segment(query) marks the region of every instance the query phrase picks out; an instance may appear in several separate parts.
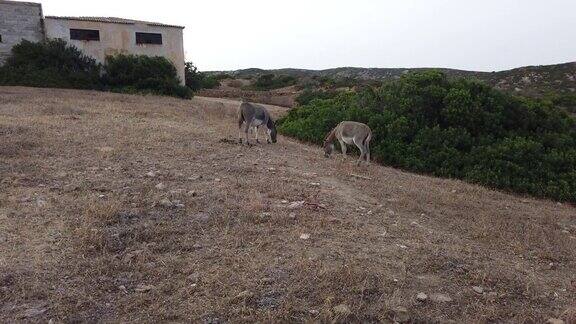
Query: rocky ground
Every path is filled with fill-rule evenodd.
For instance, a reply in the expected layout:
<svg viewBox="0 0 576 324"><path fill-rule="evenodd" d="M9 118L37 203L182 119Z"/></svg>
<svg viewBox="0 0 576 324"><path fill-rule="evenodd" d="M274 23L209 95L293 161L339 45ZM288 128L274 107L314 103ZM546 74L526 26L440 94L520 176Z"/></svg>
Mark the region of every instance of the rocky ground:
<svg viewBox="0 0 576 324"><path fill-rule="evenodd" d="M507 194L460 182L412 174L381 166L354 167L354 157L325 159L319 148L281 137L276 145L243 146L236 144L235 101L201 98L188 101L169 98L80 91L0 87L0 321L59 322L113 321L130 322L186 321L210 323L227 322L488 322L541 323L551 319L576 320L576 209L569 205ZM283 108L269 107L276 117L286 112Z"/></svg>

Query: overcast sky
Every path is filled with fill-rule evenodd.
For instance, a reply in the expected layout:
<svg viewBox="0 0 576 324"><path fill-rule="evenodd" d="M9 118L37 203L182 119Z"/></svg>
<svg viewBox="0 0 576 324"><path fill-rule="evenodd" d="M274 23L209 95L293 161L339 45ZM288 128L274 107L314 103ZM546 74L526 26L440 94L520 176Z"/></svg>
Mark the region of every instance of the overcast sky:
<svg viewBox="0 0 576 324"><path fill-rule="evenodd" d="M169 0L153 1L131 0L42 0L45 15L110 16L154 21L185 26L184 43L187 59L192 61L202 70L227 70L253 67L264 68L297 68L320 69L344 66L371 67L443 67L487 71L500 70L529 65L541 65L576 61L576 0L311 0L203 0L185 1Z"/></svg>

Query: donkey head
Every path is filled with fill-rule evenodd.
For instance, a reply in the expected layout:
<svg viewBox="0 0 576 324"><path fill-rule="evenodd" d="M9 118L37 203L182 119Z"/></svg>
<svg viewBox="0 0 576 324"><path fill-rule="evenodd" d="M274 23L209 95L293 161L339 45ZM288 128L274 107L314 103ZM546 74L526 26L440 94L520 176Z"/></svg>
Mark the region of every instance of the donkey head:
<svg viewBox="0 0 576 324"><path fill-rule="evenodd" d="M329 158L334 149L334 144L329 141L324 141L323 147L324 149L324 156L327 158Z"/></svg>
<svg viewBox="0 0 576 324"><path fill-rule="evenodd" d="M267 127L268 128L269 138L269 143L276 143L277 141L277 130L275 124L275 122L270 119L269 119Z"/></svg>

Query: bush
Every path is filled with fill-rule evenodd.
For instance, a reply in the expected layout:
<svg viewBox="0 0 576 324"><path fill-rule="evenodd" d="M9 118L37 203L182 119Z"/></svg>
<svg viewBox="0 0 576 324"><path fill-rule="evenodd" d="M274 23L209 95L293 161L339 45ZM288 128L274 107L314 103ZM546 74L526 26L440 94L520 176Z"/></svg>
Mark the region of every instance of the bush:
<svg viewBox="0 0 576 324"><path fill-rule="evenodd" d="M519 98L499 92L482 83L464 80L449 81L444 74L434 71L408 74L397 81L387 83L376 89L366 89L360 92L341 93L330 99L324 99L322 92L303 101L303 105L291 110L286 117L278 122L280 132L310 142L320 144L327 133L342 120L354 120L368 124L373 129L372 151L374 157L382 163L422 173L445 177L462 179L487 186L566 201L576 202L576 129L574 120L563 111L553 106L550 101Z"/></svg>
<svg viewBox="0 0 576 324"><path fill-rule="evenodd" d="M220 79L223 75L212 76L202 72L199 72L196 66L191 62L187 62L185 66L185 78L186 86L195 91L202 89L212 89L218 87L220 84Z"/></svg>
<svg viewBox="0 0 576 324"><path fill-rule="evenodd" d="M250 88L253 90L265 91L275 89L286 87L297 84L297 80L294 76L283 75L265 74L258 77L254 83Z"/></svg>
<svg viewBox="0 0 576 324"><path fill-rule="evenodd" d="M106 59L104 82L110 90L115 91L126 92L133 91L163 95L175 96L183 98L192 98L192 91L188 88L180 84L176 69L170 61L163 57L157 57L126 55L122 55L108 56Z"/></svg>
<svg viewBox="0 0 576 324"><path fill-rule="evenodd" d="M561 107L572 113L576 113L576 94L549 94L545 96L545 100L549 100L555 105Z"/></svg>
<svg viewBox="0 0 576 324"><path fill-rule="evenodd" d="M129 93L146 93L192 98L192 91L188 88L180 85L176 69L171 62L162 57L123 55L108 57L102 73L102 66L93 59L85 55L75 47L59 39L35 43L24 40L13 47L11 55L0 69L0 85L16 85L42 87L69 88L108 90Z"/></svg>
<svg viewBox="0 0 576 324"><path fill-rule="evenodd" d="M295 100L298 105L305 105L309 104L312 100L317 99L330 99L336 97L338 94L338 92L329 90L323 91L325 90L314 90L310 88L307 88L303 91L297 96Z"/></svg>
<svg viewBox="0 0 576 324"><path fill-rule="evenodd" d="M101 66L93 59L81 53L77 48L70 46L63 40L57 39L36 43L25 40L13 47L11 55L0 69L0 85L16 85L41 87L95 89L101 88L100 75Z"/></svg>

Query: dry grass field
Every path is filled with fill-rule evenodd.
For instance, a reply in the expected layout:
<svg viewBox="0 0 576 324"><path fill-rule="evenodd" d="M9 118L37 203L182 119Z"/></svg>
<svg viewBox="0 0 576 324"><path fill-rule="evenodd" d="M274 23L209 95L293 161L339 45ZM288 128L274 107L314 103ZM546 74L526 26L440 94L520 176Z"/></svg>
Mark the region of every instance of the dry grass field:
<svg viewBox="0 0 576 324"><path fill-rule="evenodd" d="M83 91L0 87L0 322L156 322L163 321L212 323L231 322L294 322L543 323L552 317L574 322L576 299L576 209L569 205L507 194L456 181L422 176L380 166L354 167L354 157L324 159L320 149L281 136L275 145L243 146L233 143L237 136L234 101L199 98L189 101L168 98ZM270 107L276 117L285 110Z"/></svg>

